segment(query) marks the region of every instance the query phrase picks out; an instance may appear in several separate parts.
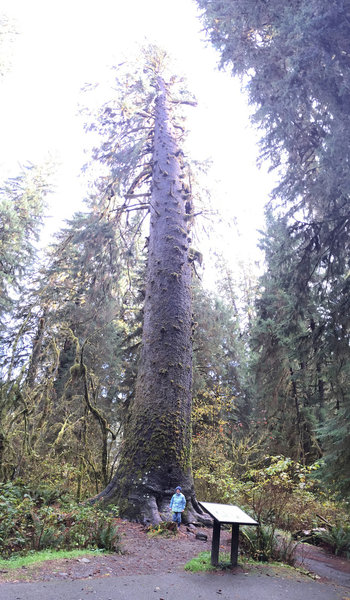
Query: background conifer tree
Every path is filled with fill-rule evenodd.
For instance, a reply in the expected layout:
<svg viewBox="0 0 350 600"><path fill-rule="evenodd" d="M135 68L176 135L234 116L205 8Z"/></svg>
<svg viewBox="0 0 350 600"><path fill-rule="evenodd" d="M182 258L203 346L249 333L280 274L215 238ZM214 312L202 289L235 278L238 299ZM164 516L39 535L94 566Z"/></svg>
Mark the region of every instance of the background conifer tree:
<svg viewBox="0 0 350 600"><path fill-rule="evenodd" d="M328 419L323 436L316 421L310 438L321 433L325 476L344 493L348 493L349 481L341 455L348 456L349 430L342 425L349 412L349 385L347 365L349 361L349 241L350 237L349 182L349 148L347 141L349 130L350 31L348 2L337 0L325 3L320 0L300 0L292 4L279 0L222 2L218 0L196 0L202 9L205 26L213 43L221 51L222 65L232 69L232 73L243 78L250 101L255 111L253 118L261 130L261 159L268 161L278 174L278 184L272 195L271 204L275 219L280 219L285 231L285 244L276 238L277 229L267 231L279 255L278 259L269 256L270 268L263 282L272 291L277 283L285 314L281 321L282 311L277 312L274 333L269 332L268 321L273 317L275 302L266 292L260 306L259 327L265 326L265 350L277 341L275 335L278 328L278 347L289 355L291 402L303 407L297 419L309 429L315 413L309 405L319 404L319 414L326 408ZM272 270L277 261L286 263L279 271L280 277L284 271L284 281L276 283ZM279 373L280 363L265 363L263 351L260 373L268 368ZM309 459L315 455L307 443ZM332 474L336 467L338 476L336 481ZM281 393L275 385L274 397ZM288 323L285 318L288 312L291 319Z"/></svg>

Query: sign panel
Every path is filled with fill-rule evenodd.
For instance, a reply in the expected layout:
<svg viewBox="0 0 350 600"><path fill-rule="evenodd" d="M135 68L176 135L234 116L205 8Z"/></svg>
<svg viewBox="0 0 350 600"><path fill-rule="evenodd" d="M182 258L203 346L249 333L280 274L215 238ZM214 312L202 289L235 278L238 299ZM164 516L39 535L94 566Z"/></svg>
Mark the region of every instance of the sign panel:
<svg viewBox="0 0 350 600"><path fill-rule="evenodd" d="M248 515L242 511L239 507L232 505L227 505L205 502L199 502L199 505L214 518L221 523L229 523L243 525L258 525L258 523Z"/></svg>

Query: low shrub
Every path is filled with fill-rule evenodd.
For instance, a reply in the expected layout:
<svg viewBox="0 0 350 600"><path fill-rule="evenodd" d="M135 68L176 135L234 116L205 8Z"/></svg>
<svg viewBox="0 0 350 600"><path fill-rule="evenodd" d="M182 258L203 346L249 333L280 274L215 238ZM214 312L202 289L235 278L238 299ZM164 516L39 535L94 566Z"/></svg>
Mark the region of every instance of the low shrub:
<svg viewBox="0 0 350 600"><path fill-rule="evenodd" d="M317 532L316 536L316 540L322 544L327 546L335 555L342 555L346 557L346 558L350 558L350 526L340 526L334 526L327 530Z"/></svg>
<svg viewBox="0 0 350 600"><path fill-rule="evenodd" d="M148 526L147 531L148 535L152 537L159 536L159 535L167 537L171 536L176 535L178 530L177 523L170 521L163 521L156 525L152 525Z"/></svg>
<svg viewBox="0 0 350 600"><path fill-rule="evenodd" d="M277 533L273 526L268 526L260 525L257 527L245 527L241 528L240 537L241 551L246 555L256 561L263 562L275 561L293 565L295 561L295 551L298 543L292 539L291 535L283 533Z"/></svg>
<svg viewBox="0 0 350 600"><path fill-rule="evenodd" d="M241 529L241 549L243 552L254 560L261 562L267 562L273 558L277 545L277 541L274 529L271 527L257 526L259 527L247 527Z"/></svg>
<svg viewBox="0 0 350 600"><path fill-rule="evenodd" d="M25 487L7 483L0 485L0 555L4 558L8 558L14 553L24 554L31 550L59 549L94 548L100 548L109 551L119 551L119 536L114 514L106 512L95 506L71 505L62 509L57 506L48 506L42 503L42 498L33 500Z"/></svg>
<svg viewBox="0 0 350 600"><path fill-rule="evenodd" d="M349 507L336 502L322 490L317 479L318 464L308 467L282 456L267 457L257 465L251 467L249 461L246 470L238 476L236 472L236 464L226 458L220 448L215 452L208 443L208 457L205 461L204 449L201 455L202 463L197 459L197 466L195 470L195 482L197 497L210 502L236 504L253 516L260 522L286 531L295 532L319 527L324 521L332 523L347 521Z"/></svg>

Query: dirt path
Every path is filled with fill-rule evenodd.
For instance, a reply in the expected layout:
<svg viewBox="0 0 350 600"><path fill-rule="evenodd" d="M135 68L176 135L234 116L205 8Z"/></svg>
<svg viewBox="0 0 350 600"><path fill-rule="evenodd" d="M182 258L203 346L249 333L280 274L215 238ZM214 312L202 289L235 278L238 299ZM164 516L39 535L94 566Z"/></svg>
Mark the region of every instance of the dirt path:
<svg viewBox="0 0 350 600"><path fill-rule="evenodd" d="M0 582L11 581L48 581L52 579L77 579L89 577L101 577L113 575L141 575L178 572L183 571L183 567L190 559L211 548L211 530L199 529L208 536L208 541L202 541L195 538L196 530L190 531L182 525L177 536L165 537L161 536L150 537L141 525L118 519L119 530L121 538L122 554L89 555L85 558L47 561L27 568L17 569L16 571L0 572ZM229 533L223 532L222 540L223 545L229 538Z"/></svg>

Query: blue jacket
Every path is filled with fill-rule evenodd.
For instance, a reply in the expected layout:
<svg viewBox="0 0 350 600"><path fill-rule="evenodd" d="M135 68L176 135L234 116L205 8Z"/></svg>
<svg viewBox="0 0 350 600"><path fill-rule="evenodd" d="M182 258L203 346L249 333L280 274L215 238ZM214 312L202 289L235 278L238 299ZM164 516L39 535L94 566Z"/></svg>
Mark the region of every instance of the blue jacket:
<svg viewBox="0 0 350 600"><path fill-rule="evenodd" d="M181 493L177 494L176 492L172 497L170 503L170 509L174 512L183 512L184 509L186 505L186 501L185 496Z"/></svg>

